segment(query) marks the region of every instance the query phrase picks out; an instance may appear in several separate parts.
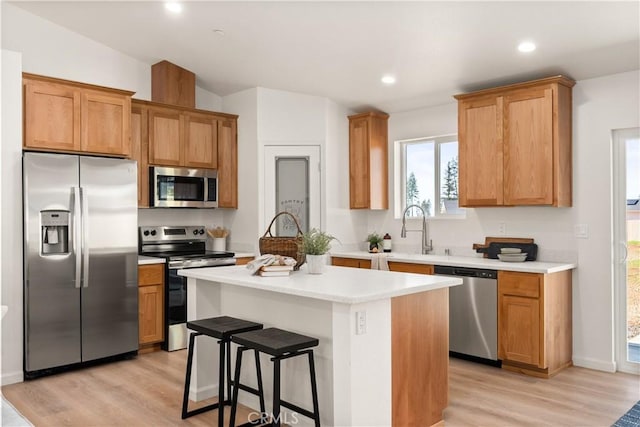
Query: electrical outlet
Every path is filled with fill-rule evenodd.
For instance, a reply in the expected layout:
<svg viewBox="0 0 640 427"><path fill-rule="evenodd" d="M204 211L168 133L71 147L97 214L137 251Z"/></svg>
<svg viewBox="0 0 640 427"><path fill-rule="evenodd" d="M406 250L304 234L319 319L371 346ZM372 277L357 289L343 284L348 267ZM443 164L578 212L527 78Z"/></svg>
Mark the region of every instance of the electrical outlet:
<svg viewBox="0 0 640 427"><path fill-rule="evenodd" d="M498 234L503 236L506 235L506 224L503 222L502 222L498 224Z"/></svg>
<svg viewBox="0 0 640 427"><path fill-rule="evenodd" d="M366 334L366 311L358 311L360 312L356 312L356 335Z"/></svg>

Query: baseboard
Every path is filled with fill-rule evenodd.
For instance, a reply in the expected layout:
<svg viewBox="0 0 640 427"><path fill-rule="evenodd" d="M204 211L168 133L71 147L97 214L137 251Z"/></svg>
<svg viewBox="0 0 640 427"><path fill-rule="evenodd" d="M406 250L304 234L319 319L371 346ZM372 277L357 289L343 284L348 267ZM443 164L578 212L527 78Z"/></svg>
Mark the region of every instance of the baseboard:
<svg viewBox="0 0 640 427"><path fill-rule="evenodd" d="M8 373L3 373L1 377L1 384L2 386L23 382L24 380L24 375L22 371L16 371L18 372Z"/></svg>
<svg viewBox="0 0 640 427"><path fill-rule="evenodd" d="M198 401L207 399L218 396L218 384L200 388L194 391L190 389L189 395L189 399L193 401Z"/></svg>
<svg viewBox="0 0 640 427"><path fill-rule="evenodd" d="M604 361L595 359L587 358L580 358L573 355L573 365L576 366L591 369L607 372L616 372L617 367L615 361Z"/></svg>

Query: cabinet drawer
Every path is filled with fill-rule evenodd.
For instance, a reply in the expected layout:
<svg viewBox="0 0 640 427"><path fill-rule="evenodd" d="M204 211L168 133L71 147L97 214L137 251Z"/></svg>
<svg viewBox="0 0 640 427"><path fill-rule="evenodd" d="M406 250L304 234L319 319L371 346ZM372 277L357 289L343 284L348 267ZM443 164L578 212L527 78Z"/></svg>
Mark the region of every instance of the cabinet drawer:
<svg viewBox="0 0 640 427"><path fill-rule="evenodd" d="M389 261L388 263L390 271L404 272L411 273L423 274L432 275L434 271L433 269L433 265L421 264L410 263Z"/></svg>
<svg viewBox="0 0 640 427"><path fill-rule="evenodd" d="M359 268L359 261L361 260L350 258L332 257L332 265L337 266L350 267L355 268Z"/></svg>
<svg viewBox="0 0 640 427"><path fill-rule="evenodd" d="M498 273L498 287L500 295L509 295L536 298L540 298L540 285L542 275L537 274L500 271Z"/></svg>
<svg viewBox="0 0 640 427"><path fill-rule="evenodd" d="M164 283L164 268L163 264L154 264L152 265L143 265L138 267L138 282L139 286L160 285Z"/></svg>

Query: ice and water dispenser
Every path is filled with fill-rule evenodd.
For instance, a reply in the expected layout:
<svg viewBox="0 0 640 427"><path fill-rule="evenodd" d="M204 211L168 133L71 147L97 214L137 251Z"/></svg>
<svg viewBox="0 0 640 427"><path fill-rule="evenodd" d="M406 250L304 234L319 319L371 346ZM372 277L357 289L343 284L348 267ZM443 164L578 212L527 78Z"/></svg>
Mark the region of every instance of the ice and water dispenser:
<svg viewBox="0 0 640 427"><path fill-rule="evenodd" d="M69 254L69 240L70 212L63 210L46 210L40 212L41 234L41 251L42 255Z"/></svg>

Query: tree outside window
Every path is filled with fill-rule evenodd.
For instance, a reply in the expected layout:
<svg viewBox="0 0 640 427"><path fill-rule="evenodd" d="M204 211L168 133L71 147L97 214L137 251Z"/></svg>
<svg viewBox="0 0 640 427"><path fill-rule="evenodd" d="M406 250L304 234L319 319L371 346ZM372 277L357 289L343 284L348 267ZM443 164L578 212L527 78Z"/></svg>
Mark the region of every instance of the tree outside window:
<svg viewBox="0 0 640 427"><path fill-rule="evenodd" d="M458 207L458 148L457 135L402 141L397 142L400 146L402 153L403 188L400 189L403 193L401 212L409 205L419 205L429 217L438 216L460 215L464 214L464 210ZM412 207L407 213L408 218L421 216L420 210Z"/></svg>

